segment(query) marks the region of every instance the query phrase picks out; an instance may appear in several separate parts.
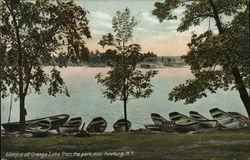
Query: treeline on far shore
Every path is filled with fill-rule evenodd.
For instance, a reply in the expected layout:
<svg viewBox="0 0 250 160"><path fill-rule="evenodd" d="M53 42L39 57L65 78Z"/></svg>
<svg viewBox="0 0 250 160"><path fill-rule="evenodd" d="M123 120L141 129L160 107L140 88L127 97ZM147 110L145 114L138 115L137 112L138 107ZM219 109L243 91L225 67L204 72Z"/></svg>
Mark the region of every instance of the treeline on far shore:
<svg viewBox="0 0 250 160"><path fill-rule="evenodd" d="M148 53L144 53L142 59L141 57L141 62L138 67L147 68L161 67L168 66L185 66L187 65L184 60L181 56L157 56L155 53L151 52L146 52ZM92 51L89 53L87 61L76 64L69 61L67 63L68 66L80 66L99 67L105 67L109 66L107 57L102 53L98 50L94 51ZM64 59L65 57L64 58L59 56L58 59Z"/></svg>

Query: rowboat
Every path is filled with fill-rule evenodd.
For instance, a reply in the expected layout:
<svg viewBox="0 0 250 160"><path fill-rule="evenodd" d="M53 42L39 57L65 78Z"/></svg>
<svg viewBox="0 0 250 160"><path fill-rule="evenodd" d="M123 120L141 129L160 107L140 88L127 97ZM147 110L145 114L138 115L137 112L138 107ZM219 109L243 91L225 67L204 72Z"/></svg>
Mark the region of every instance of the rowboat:
<svg viewBox="0 0 250 160"><path fill-rule="evenodd" d="M79 130L80 125L81 127L82 122L82 118L80 117L75 117L77 118L72 118L64 124L63 125L59 127L59 130L61 134L67 133L78 132Z"/></svg>
<svg viewBox="0 0 250 160"><path fill-rule="evenodd" d="M190 117L196 120L209 120L207 118L199 114L198 112L194 111L190 111L189 113Z"/></svg>
<svg viewBox="0 0 250 160"><path fill-rule="evenodd" d="M61 115L57 115L43 118L34 119L25 121L25 126L27 127L29 125L41 120L47 120L51 122L51 126L50 130L55 129L62 125L68 120L69 116L68 114L59 114ZM12 123L7 123L1 124L6 132L15 132L20 130L20 122L10 122Z"/></svg>
<svg viewBox="0 0 250 160"><path fill-rule="evenodd" d="M190 116L191 117L196 120L199 121L199 129L210 129L214 128L215 129L219 127L219 124L217 120L210 120L203 116L198 113L199 112L193 111L191 111L189 112Z"/></svg>
<svg viewBox="0 0 250 160"><path fill-rule="evenodd" d="M169 113L169 116L171 120L175 122L176 126L176 130L181 132L185 132L194 131L198 130L199 126L199 122L195 120L194 119L177 112L173 112Z"/></svg>
<svg viewBox="0 0 250 160"><path fill-rule="evenodd" d="M165 121L167 120L160 115L156 113L151 113L151 118L153 122L156 126L161 126L163 121Z"/></svg>
<svg viewBox="0 0 250 160"><path fill-rule="evenodd" d="M250 119L243 115L237 112L227 112L230 114L234 117L239 119L244 122L247 123L248 126L250 126Z"/></svg>
<svg viewBox="0 0 250 160"><path fill-rule="evenodd" d="M214 108L209 111L214 120L216 120L224 127L228 129L236 129L243 128L247 126L247 123L243 121L238 118L237 118L232 115L217 108Z"/></svg>
<svg viewBox="0 0 250 160"><path fill-rule="evenodd" d="M41 121L37 121L28 125L27 127L26 125L26 132L28 132L32 134L34 138L35 137L44 137L48 135L49 133L50 128L51 130L51 121L47 120L39 120Z"/></svg>
<svg viewBox="0 0 250 160"><path fill-rule="evenodd" d="M93 119L89 124L86 129L89 133L100 132L100 133L104 132L107 126L107 122L104 118L100 117L97 117Z"/></svg>
<svg viewBox="0 0 250 160"><path fill-rule="evenodd" d="M126 123L125 119L120 119L116 121L113 125L114 130L118 132L126 132ZM128 131L130 129L132 125L130 121L128 119L127 121L128 127Z"/></svg>

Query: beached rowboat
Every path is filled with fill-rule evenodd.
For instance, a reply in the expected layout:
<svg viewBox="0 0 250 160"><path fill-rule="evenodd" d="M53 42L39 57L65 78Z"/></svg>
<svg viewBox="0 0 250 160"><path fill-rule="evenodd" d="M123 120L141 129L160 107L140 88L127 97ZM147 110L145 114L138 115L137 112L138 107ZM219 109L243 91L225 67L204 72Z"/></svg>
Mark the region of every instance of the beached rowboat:
<svg viewBox="0 0 250 160"><path fill-rule="evenodd" d="M163 124L161 123L167 120L160 115L156 113L151 113L151 118L153 122L156 126L160 126Z"/></svg>
<svg viewBox="0 0 250 160"><path fill-rule="evenodd" d="M209 111L210 113L213 118L214 119L218 121L222 126L228 129L236 129L243 128L247 126L247 123L246 123L238 118L237 118L232 115L217 108L214 108Z"/></svg>
<svg viewBox="0 0 250 160"><path fill-rule="evenodd" d="M171 120L175 122L176 126L176 130L181 132L185 132L194 131L198 130L199 126L199 122L195 120L194 119L177 112L173 112L169 113L169 116Z"/></svg>
<svg viewBox="0 0 250 160"><path fill-rule="evenodd" d="M62 125L68 120L69 116L68 114L61 114L59 115L58 115L47 117L35 119L25 121L25 125L27 126L41 120L47 120L51 122L51 126L50 130L55 129L56 129L60 126ZM20 130L20 122L10 122L12 123L7 123L1 124L6 132L15 132Z"/></svg>
<svg viewBox="0 0 250 160"><path fill-rule="evenodd" d="M250 119L243 115L237 112L227 112L230 114L234 117L239 119L244 122L247 123L248 126L250 126Z"/></svg>
<svg viewBox="0 0 250 160"><path fill-rule="evenodd" d="M203 116L198 113L199 112L193 111L191 111L189 112L190 116L191 117L196 120L199 121L199 129L212 129L212 128L216 129L220 126L217 120L210 120Z"/></svg>
<svg viewBox="0 0 250 160"><path fill-rule="evenodd" d="M114 130L118 132L126 132L126 123L125 119L120 119L116 121L113 125ZM130 121L128 120L127 119L128 127L128 131L130 129L132 125Z"/></svg>
<svg viewBox="0 0 250 160"><path fill-rule="evenodd" d="M82 118L80 117L75 117L77 118L72 118L64 124L63 125L59 127L60 134L68 133L77 132L79 131L79 127L81 126L82 122Z"/></svg>
<svg viewBox="0 0 250 160"><path fill-rule="evenodd" d="M93 119L89 124L86 129L89 133L100 132L100 133L104 132L107 126L107 122L104 118L100 117L97 117Z"/></svg>
<svg viewBox="0 0 250 160"><path fill-rule="evenodd" d="M51 130L51 121L45 120L39 120L41 121L37 121L33 123L32 123L26 127L26 132L28 132L32 134L34 138L35 137L44 137L48 135L49 133L50 128Z"/></svg>

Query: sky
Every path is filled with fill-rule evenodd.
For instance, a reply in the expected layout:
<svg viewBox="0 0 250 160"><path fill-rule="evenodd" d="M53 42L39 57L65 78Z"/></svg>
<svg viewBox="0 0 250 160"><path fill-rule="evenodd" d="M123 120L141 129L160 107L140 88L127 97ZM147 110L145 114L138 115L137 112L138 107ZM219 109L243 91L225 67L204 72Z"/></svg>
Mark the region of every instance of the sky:
<svg viewBox="0 0 250 160"><path fill-rule="evenodd" d="M112 26L112 19L116 14L117 10L123 10L127 7L131 10L131 15L135 17L138 23L135 27L132 42L140 44L144 53L149 51L153 52L159 56L180 56L186 54L188 50L187 44L190 40L191 36L191 32L199 33L208 29L208 20L207 20L199 26L192 27L187 31L181 33L176 31L177 28L180 23L180 19L168 21L164 21L160 23L156 16L151 15L154 8L154 3L162 0L76 0L75 2L82 7L89 11L88 17L90 21L89 25L92 37L92 39L86 40L87 47L92 51L98 50L103 51L105 50L98 43L101 39L102 35L104 35L109 32L113 33ZM184 10L183 8L179 8L175 10L176 14L181 16Z"/></svg>

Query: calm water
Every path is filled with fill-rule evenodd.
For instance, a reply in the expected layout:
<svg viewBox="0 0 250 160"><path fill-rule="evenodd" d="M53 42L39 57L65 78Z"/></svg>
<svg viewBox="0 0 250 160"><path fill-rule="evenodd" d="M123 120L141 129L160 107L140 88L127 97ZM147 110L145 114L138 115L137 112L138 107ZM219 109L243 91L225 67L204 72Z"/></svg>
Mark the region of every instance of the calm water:
<svg viewBox="0 0 250 160"><path fill-rule="evenodd" d="M44 87L41 95L33 94L28 95L26 99L26 109L28 114L26 118L30 119L64 113L71 115L70 117L81 116L86 123L85 127L94 117L100 116L104 117L108 122L108 126L107 130L111 131L113 123L119 118L123 117L123 104L119 101L111 103L108 99L104 98L101 92L103 88L101 85L97 84L95 78L94 80L95 75L101 72L106 73L110 68L97 68L75 67L69 67L66 69L61 69L62 75L66 83L71 95L69 98L64 95L59 95L56 97L48 96ZM216 107L220 108L226 111L236 111L246 115L246 112L240 99L237 91L230 91L224 92L222 89L215 94L210 95L206 98L199 100L195 103L190 105L184 105L183 102L174 102L168 101L168 94L175 85L185 82L185 80L192 77L189 68L160 68L157 76L153 78L152 82L154 86L154 91L150 98L144 99L138 99L129 101L128 106L128 118L132 123L132 129L141 128L145 124L152 123L150 116L151 112L159 113L167 119L170 112L177 111L186 114L191 110L197 111L210 119L209 109ZM2 123L7 122L9 110L9 106L10 98L7 98L2 101L1 116ZM18 102L14 102L11 117L11 121L18 121L19 117L19 111Z"/></svg>

